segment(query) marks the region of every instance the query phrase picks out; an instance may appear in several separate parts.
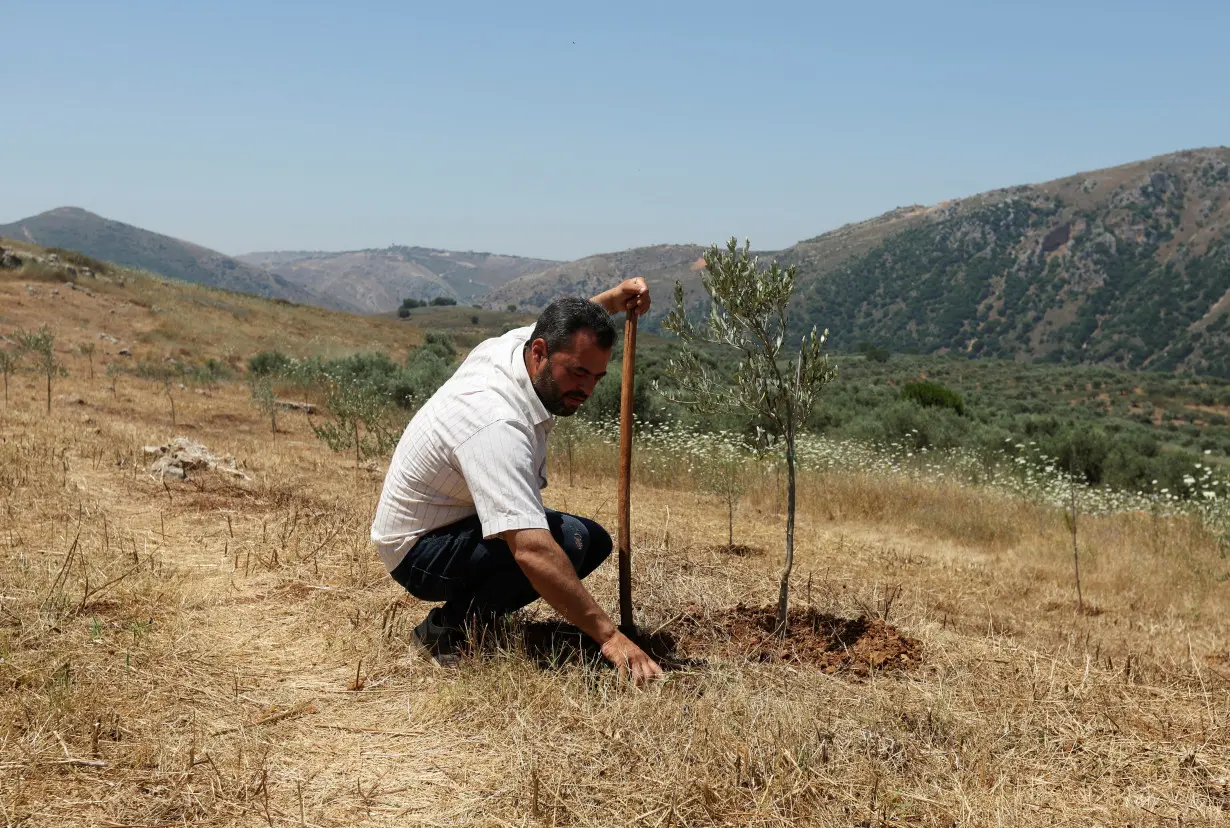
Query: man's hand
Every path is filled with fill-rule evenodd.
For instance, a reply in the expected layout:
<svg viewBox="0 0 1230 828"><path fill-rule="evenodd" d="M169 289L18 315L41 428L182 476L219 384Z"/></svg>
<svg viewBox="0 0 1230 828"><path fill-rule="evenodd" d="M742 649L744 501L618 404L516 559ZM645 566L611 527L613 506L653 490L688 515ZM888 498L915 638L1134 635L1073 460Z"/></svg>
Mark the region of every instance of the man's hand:
<svg viewBox="0 0 1230 828"><path fill-rule="evenodd" d="M600 305L611 314L623 312L635 312L637 316L643 316L649 309L651 302L648 288L644 279L639 277L626 280L616 287L602 293L590 300Z"/></svg>
<svg viewBox="0 0 1230 828"><path fill-rule="evenodd" d="M648 681L659 678L663 673L661 667L637 645L621 632L617 631L601 646L602 655L617 668L622 676L629 676L636 686L642 686Z"/></svg>
<svg viewBox="0 0 1230 828"><path fill-rule="evenodd" d="M642 650L622 633L584 587L566 554L557 544L549 531L542 529L507 530L502 535L512 551L514 559L538 594L565 618L600 644L602 654L623 673L628 674L638 686L662 674L661 668Z"/></svg>

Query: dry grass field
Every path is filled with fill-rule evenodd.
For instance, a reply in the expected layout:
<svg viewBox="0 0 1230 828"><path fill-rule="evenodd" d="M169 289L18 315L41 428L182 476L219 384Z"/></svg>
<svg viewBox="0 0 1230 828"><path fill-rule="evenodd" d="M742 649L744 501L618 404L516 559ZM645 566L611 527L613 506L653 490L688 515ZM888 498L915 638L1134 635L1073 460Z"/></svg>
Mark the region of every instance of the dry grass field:
<svg viewBox="0 0 1230 828"><path fill-rule="evenodd" d="M0 421L0 820L5 826L700 825L1016 826L1020 825L1230 825L1230 566L1213 540L1191 521L1136 514L1082 519L1079 528L1087 612L1076 612L1071 542L1062 513L988 492L845 473L803 478L794 596L796 606L846 618L885 620L921 642L921 655L898 669L825 671L791 658L764 661L755 646L735 646L718 622L736 605L769 605L775 595L784 524L778 493L765 486L747 495L738 514L737 539L764 554L725 555L726 513L718 503L675 480L633 475L634 596L642 628L676 635L680 662L661 685L634 692L599 664L527 651L527 641L553 614L536 604L506 641L455 670L439 669L409 648L409 631L427 609L388 579L366 538L383 474L326 450L299 413L285 413L273 435L240 383L180 392L173 428L162 386L123 376L113 393L101 367L127 344L138 359L178 354L238 360L273 344L295 353L380 344L400 353L420 335L413 327L139 280L78 290L20 276L0 276L0 333L48 321L70 375L57 381L52 414L46 415L40 377L17 374ZM556 457L547 503L614 525L614 449L591 444L579 452L572 482ZM143 448L183 435L234 459L246 478L203 470L182 481L151 478ZM590 579L602 602L615 608L614 559ZM94 381L76 345L102 332L117 338L96 353Z"/></svg>

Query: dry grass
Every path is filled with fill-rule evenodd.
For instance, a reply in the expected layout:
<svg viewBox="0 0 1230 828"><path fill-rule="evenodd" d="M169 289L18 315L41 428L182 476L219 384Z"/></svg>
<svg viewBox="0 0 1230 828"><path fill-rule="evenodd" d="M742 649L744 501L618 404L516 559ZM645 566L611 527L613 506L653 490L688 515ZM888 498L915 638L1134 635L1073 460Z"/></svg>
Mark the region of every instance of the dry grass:
<svg viewBox="0 0 1230 828"><path fill-rule="evenodd" d="M0 819L7 826L346 825L1218 825L1230 823L1230 652L1225 559L1196 525L1134 514L1082 521L1085 591L1097 614L1076 614L1068 536L1059 513L983 492L843 475L804 480L794 600L842 615L881 614L925 643L925 661L911 673L862 677L737 656L702 635L686 644L693 663L648 692L629 692L605 668L581 662L545 669L511 645L447 672L411 653L407 634L426 608L390 582L365 539L382 476L325 451L300 415L285 414L273 436L238 384L184 397L175 431L159 386L125 379L117 396L68 357L72 374L55 391L85 400L43 417L36 378L19 375L0 423ZM681 613L702 619L737 604L772 601L781 555L780 494L769 484L746 497L736 523L736 541L765 549L765 555L732 557L712 548L725 540L725 509L677 480L657 489L642 474L634 492L635 598L644 627L672 629ZM250 482L206 474L164 486L145 474L141 447L180 432L238 459ZM590 446L578 454L574 487L555 458L548 503L613 524L614 486L608 449ZM614 565L591 578L601 601L615 607Z"/></svg>

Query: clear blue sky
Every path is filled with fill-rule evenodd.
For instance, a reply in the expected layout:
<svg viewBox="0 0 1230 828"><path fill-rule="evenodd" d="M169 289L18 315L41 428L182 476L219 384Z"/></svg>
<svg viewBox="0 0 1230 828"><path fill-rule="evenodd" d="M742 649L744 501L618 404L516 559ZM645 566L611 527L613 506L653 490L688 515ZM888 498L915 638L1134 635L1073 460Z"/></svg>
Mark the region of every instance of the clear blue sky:
<svg viewBox="0 0 1230 828"><path fill-rule="evenodd" d="M1230 2L908 2L868 3L582 2L131 2L7 0L1 31L0 224L57 206L72 205L234 254L267 249L350 249L399 243L566 258L660 242L710 243L748 235L757 249L777 248L906 203L933 203L1001 186L1040 181L1186 148L1230 143Z"/></svg>

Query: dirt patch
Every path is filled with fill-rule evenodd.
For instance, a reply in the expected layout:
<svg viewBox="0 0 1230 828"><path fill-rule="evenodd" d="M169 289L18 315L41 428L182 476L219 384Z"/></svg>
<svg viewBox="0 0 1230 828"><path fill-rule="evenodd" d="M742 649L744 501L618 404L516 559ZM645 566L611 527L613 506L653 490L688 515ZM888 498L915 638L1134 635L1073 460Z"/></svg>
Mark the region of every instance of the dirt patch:
<svg viewBox="0 0 1230 828"><path fill-rule="evenodd" d="M518 644L525 654L543 669L551 669L570 664L586 663L595 666L609 666L596 642L577 627L559 620L530 621L520 632ZM678 638L667 629L650 633L623 630L634 641L665 670L681 670L701 666L701 662L687 657L678 650Z"/></svg>
<svg viewBox="0 0 1230 828"><path fill-rule="evenodd" d="M806 608L790 611L785 637L774 635L775 610L771 607L738 606L702 617L697 613L687 613L664 628L651 633L637 632L629 635L666 670L692 670L706 665L703 656L715 653L743 656L759 662L789 662L813 666L829 674L841 672L863 677L874 671L906 672L922 664L923 644L879 619L837 617ZM514 633L515 646L543 669L554 669L571 664L607 665L596 643L574 626L558 620L530 621Z"/></svg>
<svg viewBox="0 0 1230 828"><path fill-rule="evenodd" d="M922 663L923 647L920 641L902 634L898 629L878 619L837 617L810 609L796 609L789 612L785 636L775 634L775 609L771 607L752 607L741 604L732 609L712 614L707 618L685 617L680 624L682 642L694 647L705 637L711 637L715 646L728 652L740 654L760 662L785 661L813 665L828 673L840 671L867 676L872 670L907 671Z"/></svg>

